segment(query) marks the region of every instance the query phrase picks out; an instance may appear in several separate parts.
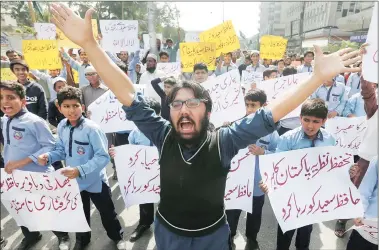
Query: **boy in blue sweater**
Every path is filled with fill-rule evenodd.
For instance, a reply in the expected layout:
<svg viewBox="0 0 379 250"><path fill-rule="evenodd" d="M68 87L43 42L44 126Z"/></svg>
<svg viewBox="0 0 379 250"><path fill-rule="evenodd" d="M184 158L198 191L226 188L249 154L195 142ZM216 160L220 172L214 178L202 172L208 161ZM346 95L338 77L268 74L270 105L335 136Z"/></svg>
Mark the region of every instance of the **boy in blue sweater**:
<svg viewBox="0 0 379 250"><path fill-rule="evenodd" d="M276 130L274 132L257 140L256 143L249 146L249 151L254 155L256 155L255 170L252 213L247 213L246 229L247 245L248 249L256 250L260 250L257 240L257 236L260 229L262 216L262 210L264 203L264 193L259 188L259 183L262 179L259 169L259 155L270 154L275 152L279 136ZM245 97L246 115L252 114L267 104L267 95L263 90L255 89L248 92ZM230 227L232 239L235 237L241 210L237 209L230 210L226 210L227 218Z"/></svg>
<svg viewBox="0 0 379 250"><path fill-rule="evenodd" d="M107 150L108 144L106 136L101 130L99 126L92 121L82 116L84 106L82 103L82 95L81 90L73 87L64 87L57 95L59 110L66 118L59 123L57 129L59 137L54 150L48 153L40 155L38 158L40 165L50 164L57 161L65 160L67 167L62 170L62 174L71 179L77 178L78 184L80 189L84 212L88 223L90 226L90 199L92 201L100 213L102 223L107 233L108 237L116 243L118 249L125 249L125 243L123 240L123 231L117 216L113 202L111 198L111 191L107 181L105 168L110 160ZM85 248L90 242L91 236L91 232L85 232L83 233L76 233L76 242L74 250L80 250Z"/></svg>
<svg viewBox="0 0 379 250"><path fill-rule="evenodd" d="M55 169L50 165L45 164L43 167L38 165L37 157L41 154L48 152L54 149L55 140L47 124L44 120L26 109L26 92L24 86L20 83L9 81L2 81L0 85L1 99L1 109L6 116L1 117L1 130L4 141L4 154L5 171L9 174L16 169L24 171L39 172L51 172ZM28 249L39 241L42 237L41 232L31 232L27 227L21 226L22 233L25 237L17 248L19 250L24 250ZM59 249L69 249L69 240L68 233L64 232L52 232L58 237L59 245Z"/></svg>

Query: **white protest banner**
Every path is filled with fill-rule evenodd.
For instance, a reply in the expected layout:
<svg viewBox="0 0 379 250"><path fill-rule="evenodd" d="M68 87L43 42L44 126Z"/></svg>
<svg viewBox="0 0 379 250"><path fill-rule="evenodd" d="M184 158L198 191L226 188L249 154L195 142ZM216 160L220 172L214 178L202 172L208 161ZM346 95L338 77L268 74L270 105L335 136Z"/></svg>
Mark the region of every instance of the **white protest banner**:
<svg viewBox="0 0 379 250"><path fill-rule="evenodd" d="M240 82L240 77L238 69L233 70L219 76L214 79L208 80L201 85L210 93L213 105L211 114L210 121L216 128L222 126L224 122L232 122L237 120L241 118L246 115L244 100L244 96L242 90Z"/></svg>
<svg viewBox="0 0 379 250"><path fill-rule="evenodd" d="M174 76L178 77L181 73L181 63L179 62L172 62L170 63L158 63L157 66L157 70L159 70L163 71L166 75L167 76Z"/></svg>
<svg viewBox="0 0 379 250"><path fill-rule="evenodd" d="M226 184L224 200L226 209L240 209L250 213L252 213L253 191L254 186L255 164L255 156L250 153L247 148L245 149L241 149L236 156L232 159L231 164L231 168L228 174Z"/></svg>
<svg viewBox="0 0 379 250"><path fill-rule="evenodd" d="M50 230L68 232L86 232L91 231L84 214L82 201L78 184L76 180L71 180L63 176L59 170L51 173L40 173L18 170L14 170L12 174L8 174L1 168L1 201L9 213L15 220L18 226L25 226L31 231L45 231Z"/></svg>
<svg viewBox="0 0 379 250"><path fill-rule="evenodd" d="M185 42L200 42L199 34L202 32L190 31L192 32L186 32L185 35Z"/></svg>
<svg viewBox="0 0 379 250"><path fill-rule="evenodd" d="M265 91L267 98L268 103L279 99L288 91L292 91L297 85L302 83L310 77L312 73L310 72L306 72L304 73L296 74L273 79L266 80L261 82L257 84L257 88ZM299 117L301 108L301 104L297 108L281 119L283 119L295 117Z"/></svg>
<svg viewBox="0 0 379 250"><path fill-rule="evenodd" d="M268 194L272 208L279 224L283 232L302 227L306 225L337 219L347 219L361 217L363 216L363 207L359 192L352 182L350 181L349 170L353 163L353 156L349 150L344 149L333 146L323 147L309 148L273 154L260 156L260 170L263 182L268 186L269 190Z"/></svg>
<svg viewBox="0 0 379 250"><path fill-rule="evenodd" d="M137 204L154 203L159 202L160 196L160 167L158 163L159 156L157 148L153 147L137 145L125 145L121 146L115 147L115 159L116 167L119 179L120 190L127 208Z"/></svg>
<svg viewBox="0 0 379 250"><path fill-rule="evenodd" d="M331 133L336 140L336 146L339 147L349 149L353 155L357 155L359 147L362 142L362 140L367 128L367 120L366 115L362 117L354 117L350 118L342 117L336 117L332 119L327 119L325 126L326 130Z"/></svg>
<svg viewBox="0 0 379 250"><path fill-rule="evenodd" d="M374 218L370 219L363 219L363 222L362 220L363 225L358 227L354 225L350 228L347 231L355 229L364 239L372 243L373 244L378 245L378 220L377 218Z"/></svg>
<svg viewBox="0 0 379 250"><path fill-rule="evenodd" d="M366 47L367 53L363 56L362 65L362 74L366 80L371 82L378 83L378 3L376 2L374 7L370 25L366 41L370 45Z"/></svg>
<svg viewBox="0 0 379 250"><path fill-rule="evenodd" d="M246 89L250 89L250 86L253 82L257 84L261 82L263 79L263 72L256 72L243 70L242 72L241 83Z"/></svg>
<svg viewBox="0 0 379 250"><path fill-rule="evenodd" d="M146 51L150 49L150 41L151 35L147 34L143 34L143 38L144 48ZM159 34L156 34L156 39L159 39L161 43L161 46L162 44L163 40L162 42L163 37L161 33L157 33Z"/></svg>
<svg viewBox="0 0 379 250"><path fill-rule="evenodd" d="M119 102L113 92L109 90L102 95L92 103L89 106L87 110L91 112L90 119L97 123L105 133L110 133L129 130L133 130L135 128L135 124L131 121L127 120L126 115L122 108L123 105ZM136 87L138 85L133 85Z"/></svg>
<svg viewBox="0 0 379 250"><path fill-rule="evenodd" d="M100 20L100 27L102 35L102 46L105 50L118 53L121 51L135 52L135 51L139 50L138 29L138 20Z"/></svg>
<svg viewBox="0 0 379 250"><path fill-rule="evenodd" d="M50 23L34 23L34 28L37 33L37 39L40 40L56 40L56 27L54 24Z"/></svg>

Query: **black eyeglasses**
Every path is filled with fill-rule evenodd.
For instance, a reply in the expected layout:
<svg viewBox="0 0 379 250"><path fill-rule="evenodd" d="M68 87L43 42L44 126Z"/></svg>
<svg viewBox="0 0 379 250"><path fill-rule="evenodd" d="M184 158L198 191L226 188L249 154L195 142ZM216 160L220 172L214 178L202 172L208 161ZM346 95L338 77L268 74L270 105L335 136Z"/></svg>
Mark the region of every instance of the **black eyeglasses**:
<svg viewBox="0 0 379 250"><path fill-rule="evenodd" d="M175 110L180 110L182 107L184 103L185 103L187 107L191 109L194 108L198 107L202 101L203 102L205 103L209 100L204 99L200 99L194 98L193 99L189 99L185 101L179 101L181 100L173 101L173 102L169 104L170 109Z"/></svg>

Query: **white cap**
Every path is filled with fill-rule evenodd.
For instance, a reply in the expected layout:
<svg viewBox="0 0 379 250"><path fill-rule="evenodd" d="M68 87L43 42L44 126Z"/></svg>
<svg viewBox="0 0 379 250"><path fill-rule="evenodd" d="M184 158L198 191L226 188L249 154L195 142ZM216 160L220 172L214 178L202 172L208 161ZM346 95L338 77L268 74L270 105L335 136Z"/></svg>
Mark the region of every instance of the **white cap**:
<svg viewBox="0 0 379 250"><path fill-rule="evenodd" d="M88 66L86 69L85 67L84 74L91 73L97 73L96 69L92 66Z"/></svg>
<svg viewBox="0 0 379 250"><path fill-rule="evenodd" d="M260 55L260 52L257 50L252 50L250 53L250 55L256 54Z"/></svg>
<svg viewBox="0 0 379 250"><path fill-rule="evenodd" d="M147 58L146 59L150 58L155 60L156 62L157 60L157 56L154 54L150 54L152 53L148 54Z"/></svg>
<svg viewBox="0 0 379 250"><path fill-rule="evenodd" d="M56 77L52 79L52 84L55 85L55 83L61 81L67 83L66 79L62 77Z"/></svg>

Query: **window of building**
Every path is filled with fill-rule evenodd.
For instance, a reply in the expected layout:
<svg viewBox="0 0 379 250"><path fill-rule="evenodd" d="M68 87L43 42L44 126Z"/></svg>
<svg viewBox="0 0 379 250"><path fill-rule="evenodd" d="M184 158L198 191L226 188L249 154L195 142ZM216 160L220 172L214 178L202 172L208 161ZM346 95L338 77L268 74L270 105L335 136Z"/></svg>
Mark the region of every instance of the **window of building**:
<svg viewBox="0 0 379 250"><path fill-rule="evenodd" d="M337 12L341 12L342 8L342 6L343 2L341 1L339 1L337 7Z"/></svg>
<svg viewBox="0 0 379 250"><path fill-rule="evenodd" d="M345 9L342 11L342 17L348 16L347 15L347 11L349 10Z"/></svg>
<svg viewBox="0 0 379 250"><path fill-rule="evenodd" d="M350 3L349 12L354 12L355 6L355 2L352 2Z"/></svg>

